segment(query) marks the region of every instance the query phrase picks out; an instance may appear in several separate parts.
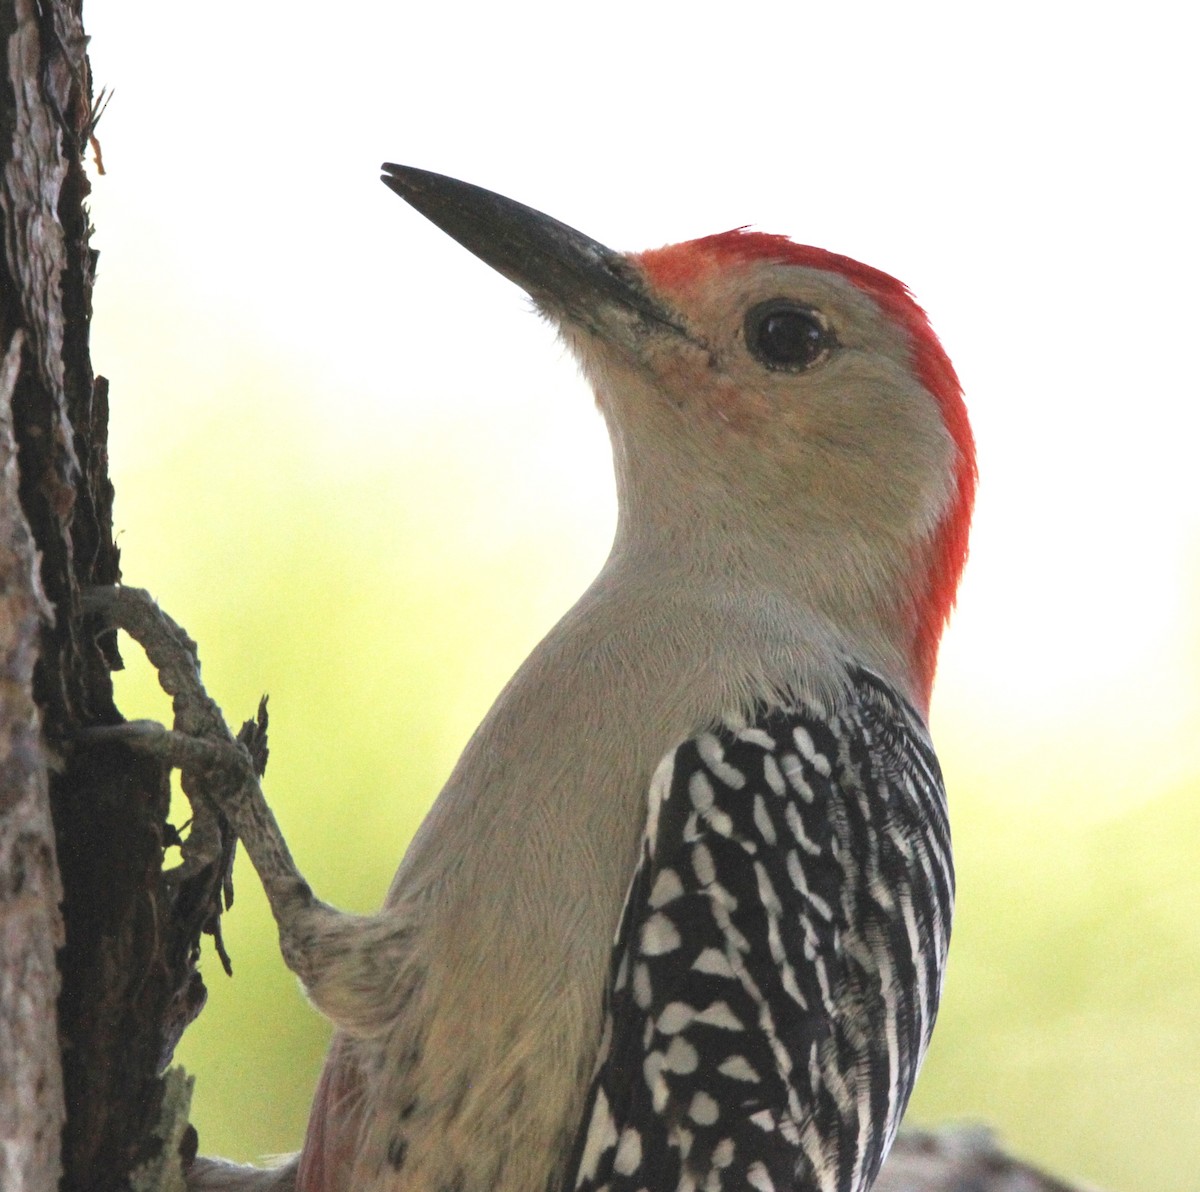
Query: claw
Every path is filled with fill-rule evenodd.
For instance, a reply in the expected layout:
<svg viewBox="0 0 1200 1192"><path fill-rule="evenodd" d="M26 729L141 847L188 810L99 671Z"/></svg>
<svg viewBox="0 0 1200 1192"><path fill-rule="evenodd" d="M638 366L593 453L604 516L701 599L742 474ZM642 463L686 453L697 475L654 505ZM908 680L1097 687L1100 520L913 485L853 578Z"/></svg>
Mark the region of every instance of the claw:
<svg viewBox="0 0 1200 1192"><path fill-rule="evenodd" d="M159 608L145 590L121 586L92 588L83 594L83 609L110 627L125 630L143 649L165 691L173 698L174 722L171 728L146 720L88 728L80 738L91 741L118 741L159 758L181 772L181 784L194 812L191 827L180 846L183 862L165 876L170 882L180 882L214 861L221 867L218 877L226 906L232 901L231 873L234 840L241 838L258 873L279 924L284 955L297 973L312 968L303 951L311 932L309 918L322 915L342 923L342 916L317 902L298 869L258 783L267 762L267 720L265 696L254 719L246 723L236 739L231 733L219 708L202 684L196 645L186 632ZM223 965L228 962L219 935L219 908L205 928L214 932ZM318 979L310 972L306 984Z"/></svg>

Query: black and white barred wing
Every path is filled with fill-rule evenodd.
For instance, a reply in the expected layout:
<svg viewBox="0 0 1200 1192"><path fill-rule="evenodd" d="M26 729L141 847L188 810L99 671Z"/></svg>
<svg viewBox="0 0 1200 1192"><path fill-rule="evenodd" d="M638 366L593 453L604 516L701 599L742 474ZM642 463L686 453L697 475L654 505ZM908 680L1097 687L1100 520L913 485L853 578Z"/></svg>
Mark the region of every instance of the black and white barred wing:
<svg viewBox="0 0 1200 1192"><path fill-rule="evenodd" d="M684 743L664 759L653 779L641 859L630 888L613 956L604 1035L566 1186L579 1192L666 1192L727 1189L791 1192L862 1192L872 1184L904 1110L933 1025L946 953L954 885L941 775L919 716L872 673L853 672L854 701L831 716L812 704L765 710L751 723L730 723Z"/></svg>

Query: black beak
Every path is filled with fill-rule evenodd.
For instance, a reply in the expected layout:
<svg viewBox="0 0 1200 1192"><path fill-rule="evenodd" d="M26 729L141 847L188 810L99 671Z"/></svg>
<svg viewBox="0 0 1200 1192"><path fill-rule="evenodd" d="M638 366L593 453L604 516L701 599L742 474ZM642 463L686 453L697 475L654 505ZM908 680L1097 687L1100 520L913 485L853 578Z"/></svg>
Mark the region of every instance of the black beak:
<svg viewBox="0 0 1200 1192"><path fill-rule="evenodd" d="M381 181L472 253L523 288L546 313L580 323L603 335L614 332L613 314L623 323L630 321L682 331L676 315L649 293L639 272L623 256L566 225L527 206L484 189L439 174L385 162Z"/></svg>

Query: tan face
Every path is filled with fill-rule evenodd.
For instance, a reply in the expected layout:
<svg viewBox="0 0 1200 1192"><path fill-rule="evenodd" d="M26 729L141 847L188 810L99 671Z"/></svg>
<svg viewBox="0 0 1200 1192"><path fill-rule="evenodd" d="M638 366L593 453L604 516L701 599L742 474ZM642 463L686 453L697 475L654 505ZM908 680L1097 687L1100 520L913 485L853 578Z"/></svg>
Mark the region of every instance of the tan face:
<svg viewBox="0 0 1200 1192"><path fill-rule="evenodd" d="M629 259L645 276L652 291L677 313L688 334L652 333L620 345L571 336L613 426L619 450L651 456L644 462L689 488L693 501L753 500L808 524L886 536L900 542L927 537L944 514L951 493L954 450L935 401L914 377L907 333L888 319L872 297L835 272L762 261L691 261L681 270L669 256L687 245Z"/></svg>

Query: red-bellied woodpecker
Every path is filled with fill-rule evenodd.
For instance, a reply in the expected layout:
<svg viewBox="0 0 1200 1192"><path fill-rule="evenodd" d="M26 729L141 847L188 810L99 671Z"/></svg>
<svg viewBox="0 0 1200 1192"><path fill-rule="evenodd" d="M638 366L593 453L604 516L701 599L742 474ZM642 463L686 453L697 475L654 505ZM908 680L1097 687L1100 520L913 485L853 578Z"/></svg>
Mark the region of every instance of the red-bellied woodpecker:
<svg viewBox="0 0 1200 1192"><path fill-rule="evenodd" d="M295 1189L299 1192L716 1192L864 1192L873 1182L905 1107L935 1019L948 941L954 881L944 791L925 725L938 646L964 561L975 485L974 447L957 380L924 315L898 281L850 259L774 236L737 230L637 255L620 255L522 204L432 173L386 164L384 183L474 253L526 289L580 360L611 432L620 504L615 543L601 574L513 677L473 737L404 859L381 911L366 918L343 915L313 899L265 814L235 809L234 819L270 895L287 961L337 1028L300 1155L272 1174L201 1163L192 1186Z"/></svg>

